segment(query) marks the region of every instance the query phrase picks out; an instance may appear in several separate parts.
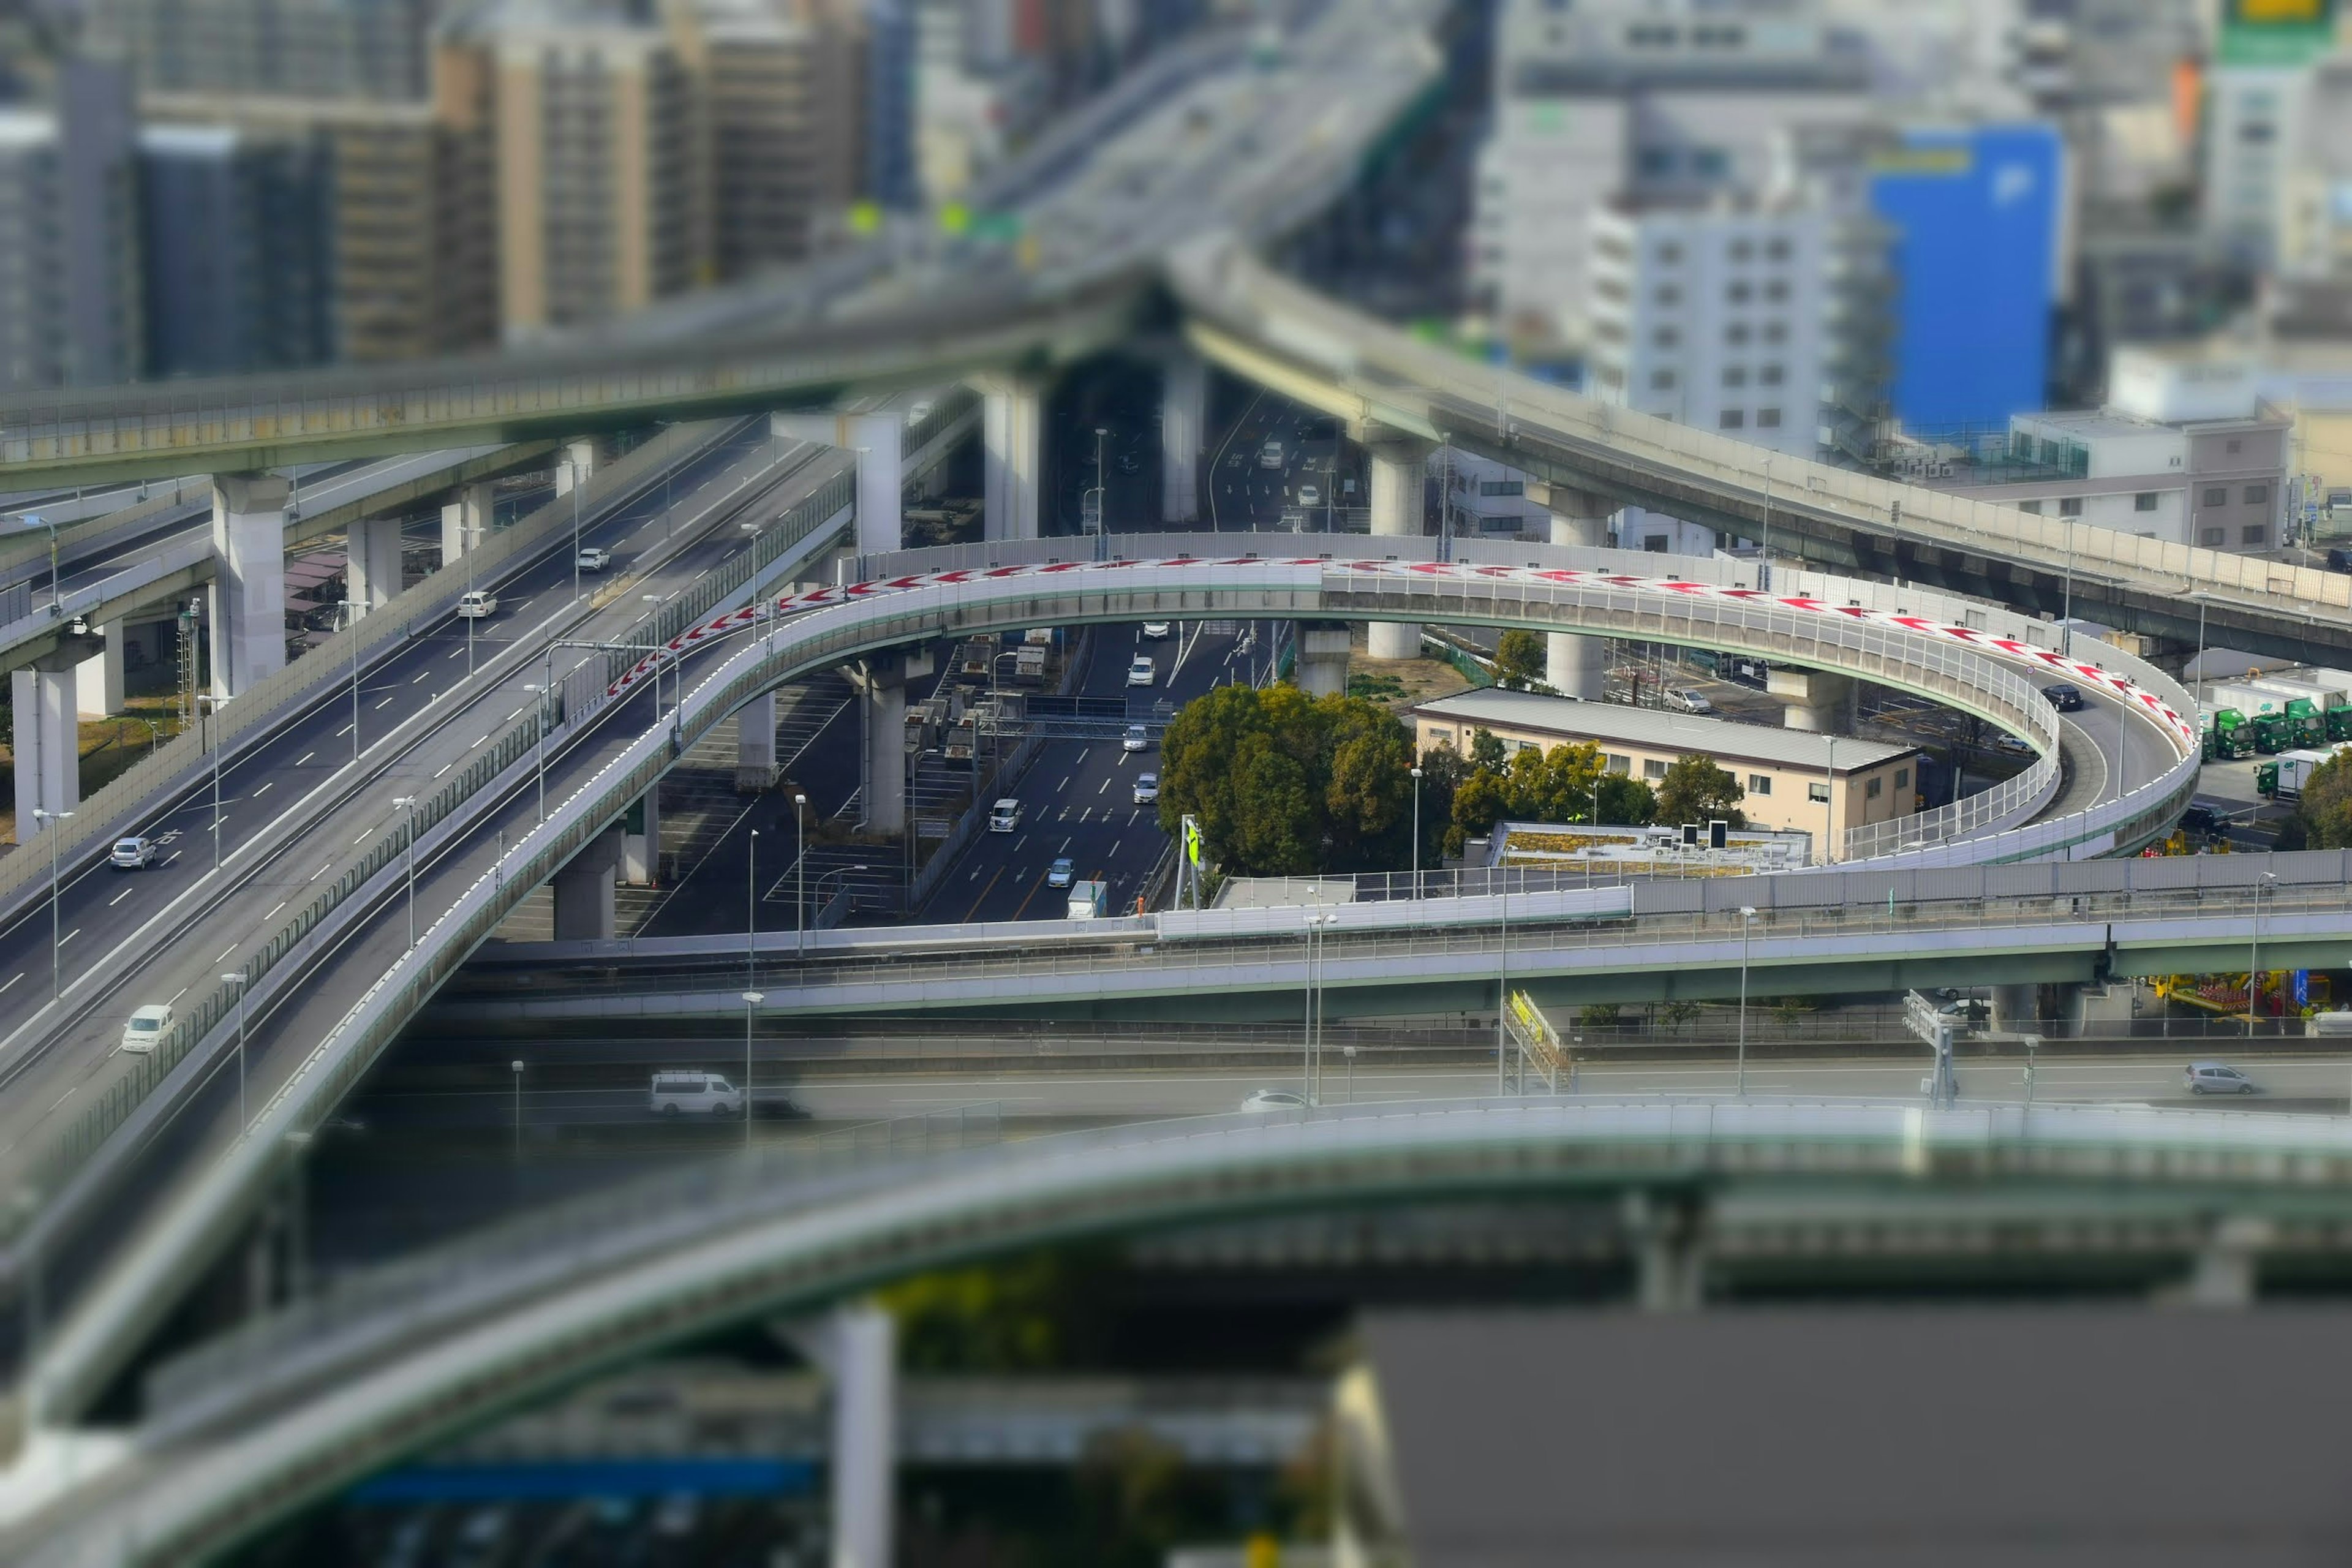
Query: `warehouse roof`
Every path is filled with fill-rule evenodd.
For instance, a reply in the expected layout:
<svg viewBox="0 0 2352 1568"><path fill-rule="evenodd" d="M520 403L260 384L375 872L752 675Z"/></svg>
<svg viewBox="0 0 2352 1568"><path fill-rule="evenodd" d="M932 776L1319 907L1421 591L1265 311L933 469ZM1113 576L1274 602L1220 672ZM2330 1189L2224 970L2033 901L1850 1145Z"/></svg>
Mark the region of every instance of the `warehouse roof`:
<svg viewBox="0 0 2352 1568"><path fill-rule="evenodd" d="M1741 722L1729 720L1495 689L1485 689L1423 702L1409 711L1413 715L1477 728L1530 731L1558 736L1562 742L1589 740L1811 771L1846 773L1871 769L1915 752L1918 748Z"/></svg>

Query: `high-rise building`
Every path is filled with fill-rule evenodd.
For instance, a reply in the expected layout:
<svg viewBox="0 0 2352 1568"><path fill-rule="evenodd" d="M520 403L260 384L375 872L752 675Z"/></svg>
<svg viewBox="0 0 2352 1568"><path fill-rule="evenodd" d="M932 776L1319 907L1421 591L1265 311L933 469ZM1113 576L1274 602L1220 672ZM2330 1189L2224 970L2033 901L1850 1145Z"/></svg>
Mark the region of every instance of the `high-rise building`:
<svg viewBox="0 0 2352 1568"><path fill-rule="evenodd" d="M56 73L54 109L0 108L0 387L31 388L107 384L128 379L139 370L141 351L140 243L133 121L126 79L120 68L76 60Z"/></svg>
<svg viewBox="0 0 2352 1568"><path fill-rule="evenodd" d="M332 358L331 247L327 163L321 147L305 137L259 137L222 126L149 126L139 137L142 226L153 237L146 265L146 371L154 377L221 375L321 364Z"/></svg>
<svg viewBox="0 0 2352 1568"><path fill-rule="evenodd" d="M88 14L91 41L100 52L127 59L141 90L209 94L422 100L428 93L429 31L435 14L433 0L91 0Z"/></svg>

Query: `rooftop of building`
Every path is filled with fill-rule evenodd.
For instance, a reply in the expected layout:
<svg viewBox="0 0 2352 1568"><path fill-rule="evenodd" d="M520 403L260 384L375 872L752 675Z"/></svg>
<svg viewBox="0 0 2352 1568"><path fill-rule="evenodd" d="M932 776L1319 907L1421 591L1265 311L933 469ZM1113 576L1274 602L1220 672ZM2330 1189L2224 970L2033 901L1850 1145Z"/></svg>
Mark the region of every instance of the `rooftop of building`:
<svg viewBox="0 0 2352 1568"><path fill-rule="evenodd" d="M1484 689L1420 703L1410 713L1476 728L1504 728L1624 744L1802 770L1846 773L1873 768L1914 752L1917 748L1712 718L1498 689Z"/></svg>
<svg viewBox="0 0 2352 1568"><path fill-rule="evenodd" d="M2087 440L2174 433L2177 427L2114 408L2053 411L2013 416L2012 425L2068 435Z"/></svg>

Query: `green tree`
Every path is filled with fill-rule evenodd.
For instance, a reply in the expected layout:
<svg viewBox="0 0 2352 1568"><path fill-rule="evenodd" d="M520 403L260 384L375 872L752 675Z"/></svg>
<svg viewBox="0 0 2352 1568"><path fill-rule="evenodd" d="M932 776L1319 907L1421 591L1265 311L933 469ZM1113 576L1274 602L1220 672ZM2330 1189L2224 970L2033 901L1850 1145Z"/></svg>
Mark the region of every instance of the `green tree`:
<svg viewBox="0 0 2352 1568"><path fill-rule="evenodd" d="M1514 682L1525 689L1543 678L1547 667L1546 648L1543 638L1534 632L1513 628L1503 633L1497 643L1496 660L1498 681L1507 685Z"/></svg>
<svg viewBox="0 0 2352 1568"><path fill-rule="evenodd" d="M1745 793L1733 775L1706 756L1693 753L1684 755L1669 765L1656 790L1656 818L1670 826L1722 819L1734 828L1745 828L1748 820L1738 806Z"/></svg>
<svg viewBox="0 0 2352 1568"><path fill-rule="evenodd" d="M2339 752L2313 770L2304 784L2296 816L2304 829L2305 846L2315 848L2337 848L2352 846L2352 753Z"/></svg>
<svg viewBox="0 0 2352 1568"><path fill-rule="evenodd" d="M1606 773L1601 778L1598 823L1614 826L1647 826L1658 819L1659 810L1657 796L1647 784L1621 773Z"/></svg>
<svg viewBox="0 0 2352 1568"><path fill-rule="evenodd" d="M1483 728L1474 731L1468 760L1474 769L1498 773L1507 765L1508 753L1501 740Z"/></svg>

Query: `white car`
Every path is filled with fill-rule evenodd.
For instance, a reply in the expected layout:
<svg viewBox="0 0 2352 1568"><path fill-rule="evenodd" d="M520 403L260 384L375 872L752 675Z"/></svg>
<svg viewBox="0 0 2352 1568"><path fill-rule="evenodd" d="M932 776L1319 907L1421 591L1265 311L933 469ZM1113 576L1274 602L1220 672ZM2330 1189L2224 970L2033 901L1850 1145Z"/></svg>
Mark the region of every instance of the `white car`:
<svg viewBox="0 0 2352 1568"><path fill-rule="evenodd" d="M1015 798L1007 797L995 801L992 806L988 826L991 833L1013 833L1017 828L1022 811L1021 803Z"/></svg>
<svg viewBox="0 0 2352 1568"><path fill-rule="evenodd" d="M1311 484L1304 484L1299 487L1297 493L1297 503L1303 508L1313 508L1322 504L1322 497L1318 487Z"/></svg>
<svg viewBox="0 0 2352 1568"><path fill-rule="evenodd" d="M172 1007L167 1004L151 1004L137 1008L127 1022L121 1038L120 1049L143 1055L152 1052L172 1026L174 1016Z"/></svg>
<svg viewBox="0 0 2352 1568"><path fill-rule="evenodd" d="M612 563L614 558L611 552L604 547L589 546L580 550L577 556L577 563L582 571L602 573Z"/></svg>
<svg viewBox="0 0 2352 1568"><path fill-rule="evenodd" d="M662 1070L652 1075L648 1103L650 1110L661 1115L676 1115L689 1111L720 1115L736 1115L742 1108L742 1096L725 1077L701 1070Z"/></svg>
<svg viewBox="0 0 2352 1568"><path fill-rule="evenodd" d="M461 618L474 619L488 617L496 613L499 601L494 593L479 590L470 590L462 595L456 614Z"/></svg>
<svg viewBox="0 0 2352 1568"><path fill-rule="evenodd" d="M1286 1091L1261 1089L1245 1098L1238 1108L1245 1113L1265 1113L1304 1109L1307 1102L1301 1095Z"/></svg>
<svg viewBox="0 0 2352 1568"><path fill-rule="evenodd" d="M1669 689L1664 695L1669 705L1687 713L1706 714L1714 712L1712 704L1708 698L1697 689L1685 688Z"/></svg>
<svg viewBox="0 0 2352 1568"><path fill-rule="evenodd" d="M1155 773L1146 773L1138 775L1133 786L1133 802L1137 805L1156 803L1159 796L1159 775Z"/></svg>
<svg viewBox="0 0 2352 1568"><path fill-rule="evenodd" d="M1126 685L1130 688L1141 687L1148 688L1156 684L1156 661L1149 656L1137 655L1132 659L1126 677Z"/></svg>
<svg viewBox="0 0 2352 1568"><path fill-rule="evenodd" d="M1050 865L1047 876L1048 887L1055 889L1067 889L1075 879L1075 868L1073 860L1066 856L1055 859Z"/></svg>
<svg viewBox="0 0 2352 1568"><path fill-rule="evenodd" d="M1122 750L1127 752L1139 752L1148 749L1150 744L1149 731L1146 726L1141 724L1131 724L1126 730L1122 742Z"/></svg>
<svg viewBox="0 0 2352 1568"><path fill-rule="evenodd" d="M1284 448L1281 440L1276 439L1265 442L1259 453L1259 466L1265 469L1280 469L1284 464Z"/></svg>
<svg viewBox="0 0 2352 1568"><path fill-rule="evenodd" d="M1171 636L1171 626L1168 621L1146 621L1141 627L1141 635L1147 640L1165 640Z"/></svg>
<svg viewBox="0 0 2352 1568"><path fill-rule="evenodd" d="M120 838L113 846L109 858L110 865L118 868L137 869L151 867L157 852L155 840L140 836Z"/></svg>

